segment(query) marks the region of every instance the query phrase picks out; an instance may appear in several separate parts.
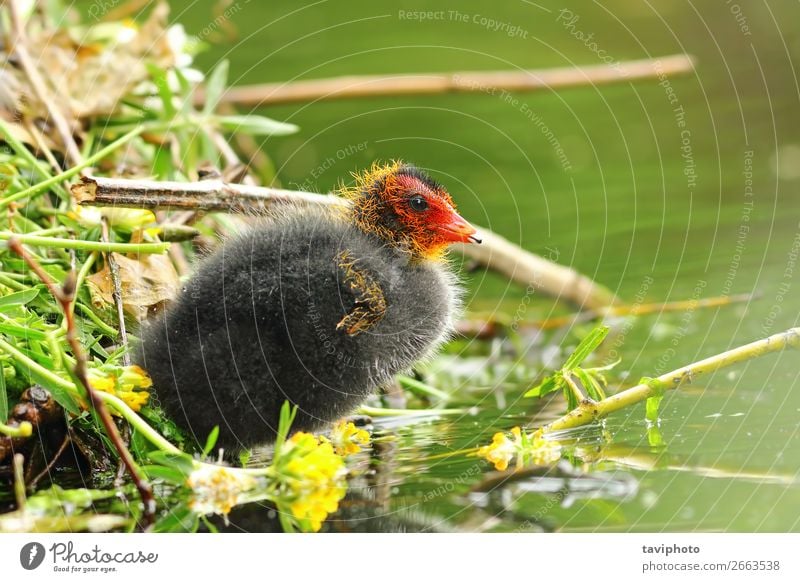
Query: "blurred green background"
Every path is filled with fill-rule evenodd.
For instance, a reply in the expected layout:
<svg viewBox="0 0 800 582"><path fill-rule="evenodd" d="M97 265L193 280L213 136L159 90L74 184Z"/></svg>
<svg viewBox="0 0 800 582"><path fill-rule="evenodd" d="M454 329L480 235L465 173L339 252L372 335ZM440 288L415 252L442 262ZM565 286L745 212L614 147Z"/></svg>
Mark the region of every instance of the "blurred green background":
<svg viewBox="0 0 800 582"><path fill-rule="evenodd" d="M235 1L220 5L210 1L173 4L172 19L213 45L195 64L207 72L221 59L231 60L231 85L368 74L563 67L689 53L697 58L697 72L668 80L677 101L670 104L668 88L656 80L586 88L513 94L516 104L497 95L473 94L388 97L268 107L264 114L300 125L298 135L265 140L263 148L273 158L281 185L326 191L377 159L403 158L427 169L449 187L464 216L530 249L589 275L630 301L660 302L755 292L760 298L736 306L640 318L618 345L630 383L642 375L655 375L722 350L796 325L800 308L798 251L800 247L800 88L796 66L800 52L800 3L662 2L424 2L324 1L315 3ZM633 495L601 494L575 503L558 503L546 512L559 528L579 530L712 530L798 531L800 394L796 353L787 353L716 375L667 400L662 428L668 453L654 458L638 411L608 423L621 457L593 467L637 482ZM485 444L493 431L519 422L512 416L476 431L471 420L408 428L401 449L407 462L398 469L394 508L415 508L453 523L470 519L459 503L465 484L425 504L424 492L456 478L471 461L426 461L444 437L452 447ZM470 311L515 313L525 291L495 275L470 273ZM535 488L515 493L510 515L534 515L550 497ZM527 316L544 317L567 306L540 296ZM661 471L630 468L639 455L656 460ZM565 154L561 160L542 126L550 130ZM685 127L680 127L674 108L683 108ZM520 405L517 393L501 413ZM509 517L497 529L518 528Z"/></svg>

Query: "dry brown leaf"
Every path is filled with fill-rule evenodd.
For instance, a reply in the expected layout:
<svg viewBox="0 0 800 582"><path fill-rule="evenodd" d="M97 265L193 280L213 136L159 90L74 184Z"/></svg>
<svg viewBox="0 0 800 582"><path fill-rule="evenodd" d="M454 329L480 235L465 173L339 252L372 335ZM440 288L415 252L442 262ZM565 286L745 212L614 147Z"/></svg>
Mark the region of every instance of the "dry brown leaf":
<svg viewBox="0 0 800 582"><path fill-rule="evenodd" d="M137 259L132 259L120 254L112 253L119 267L120 280L122 293L122 302L125 312L140 320L146 317L148 310L159 307L175 298L179 289L179 276L167 255L144 255ZM113 294L114 287L108 262L102 270L88 277L87 280L93 303L99 307L114 303Z"/></svg>

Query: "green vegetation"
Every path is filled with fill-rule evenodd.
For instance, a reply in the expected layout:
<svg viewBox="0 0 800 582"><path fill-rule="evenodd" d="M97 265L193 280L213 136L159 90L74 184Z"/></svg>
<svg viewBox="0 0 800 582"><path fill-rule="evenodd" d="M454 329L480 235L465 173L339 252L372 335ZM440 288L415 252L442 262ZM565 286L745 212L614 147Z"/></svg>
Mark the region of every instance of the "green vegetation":
<svg viewBox="0 0 800 582"><path fill-rule="evenodd" d="M547 240L555 250L551 258L620 285L620 296L672 294L695 301L678 315L619 313L538 329L525 323L555 321L549 298L536 305L501 278L481 272L470 278L475 294L467 316L487 328L514 315L478 341L466 336L452 340L443 356L398 379L397 392L377 396L360 410L376 420L372 438L352 423L339 424L328 435L290 434L293 411L285 405L275 448L242 459L242 466L222 466L214 455L214 432L202 451L189 449L179 429L159 410L145 371L129 364L139 318L172 299L191 263L218 239L242 226L242 216L81 206L74 203L69 187L83 172L186 182L218 170L227 179L293 187L314 168L324 168L318 187L325 189L368 158L389 157L385 139L408 134L406 116L378 124L357 116L338 133L319 130L353 115L342 103L299 108L284 105L243 114L221 104L221 95L247 62L217 62L203 81L183 64L198 48L192 40L143 56L108 40L128 26L108 21L102 38L85 31L101 55L148 64L141 70L129 68L136 84L94 87L91 94L117 94L113 107L94 102L74 118L76 157L53 126L43 132L28 121L47 116L35 98L17 118L0 116L0 240L21 242L32 261L72 297L66 307L22 258L0 242L0 531L65 531L94 530L215 531L225 526L235 508L276 510L274 529L316 531L338 510L347 521L345 494L378 508L370 517L421 505L423 515L400 512L403 528L427 529L440 522L473 530L484 515L499 516L494 530L624 528L670 527L676 507L705 508L719 500L719 487L702 479L721 479L730 494L748 502L730 518L733 528L792 529L798 524L772 507L769 522L757 504L758 487L776 487L788 502L797 501L795 414L795 360L746 364L701 385L700 375L797 345L797 329L773 335L770 305L746 307L726 315L722 304L697 312L697 295L715 287L728 296L729 246L710 244L738 215L718 211L716 190L684 214L684 193L665 201L649 192L638 208L621 194L664 178L647 160L658 146L632 147L633 161L607 160L629 147L613 140L595 161L611 175L604 198L597 193L598 173L581 140L583 127L551 120L554 130L569 137L577 173L569 185L514 110L486 96L449 96L446 105L480 118L485 111L536 151L546 192L570 201L577 186L580 210L560 201L549 226L528 174L509 175L511 189L519 192L527 229L552 235L526 244L539 252ZM156 504L152 525L129 477L122 471L119 454L75 370L79 355L68 342L70 309L86 361L89 386L111 412L138 469L153 487ZM425 110L415 118L425 138L415 157L438 153L432 144L453 128L507 156L507 144L408 96L397 107ZM563 97L599 141L620 126L646 127L629 106L612 120L592 117L600 108L584 90ZM512 237L520 226L510 218L517 201L498 195L464 202L477 217L484 201L498 231ZM771 284L785 276L787 247L781 237L769 258L745 256L737 285L749 265ZM660 243L665 231L684 234L686 216L705 225L694 247L711 246L708 260ZM751 248L773 247L766 209L753 217ZM472 164L463 163L463 179L483 193L499 184ZM695 128L698 164L713 157L712 133L700 123ZM168 28L163 13L137 29L160 39ZM544 478L583 483L575 492L553 495ZM354 154L328 174L327 155L345 147ZM613 103L633 99L627 89L610 88L599 95ZM792 297L769 288L785 315L798 308ZM661 88L644 86L637 95L649 104L662 102ZM546 94L539 113L556 120L559 100ZM167 240L169 232L189 226L192 241ZM31 386L44 387L55 402L37 404ZM700 515L696 528L719 528L718 517ZM768 453L743 455L728 449L730 442ZM466 512L461 501L472 493L485 496ZM777 227L790 227L788 205L777 217ZM270 70L271 80L293 76L289 69ZM653 113L658 133L670 115ZM686 100L700 89L677 84ZM665 224L655 220L668 205L673 213ZM643 167L629 185L624 178L633 166ZM756 126L753 142L773 138ZM645 285L657 260L658 283ZM612 469L631 479L603 480ZM280 29L269 42L284 42L288 30ZM386 63L383 55L367 57L371 65ZM413 73L400 59L389 67ZM680 175L679 157L666 168ZM637 224L637 245L626 235ZM267 139L262 149L249 138ZM667 53L675 47L656 39ZM397 525L369 522L376 529ZM29 28L34 42L39 22ZM795 326L793 316L778 320Z"/></svg>

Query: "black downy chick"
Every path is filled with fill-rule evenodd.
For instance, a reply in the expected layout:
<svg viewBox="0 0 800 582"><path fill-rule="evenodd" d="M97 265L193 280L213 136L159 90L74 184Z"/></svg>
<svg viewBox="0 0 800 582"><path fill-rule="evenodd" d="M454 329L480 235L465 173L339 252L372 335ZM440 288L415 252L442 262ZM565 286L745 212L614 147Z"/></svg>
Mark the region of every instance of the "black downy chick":
<svg viewBox="0 0 800 582"><path fill-rule="evenodd" d="M447 191L415 167L398 162L363 173L353 189L343 191L352 203L345 209L330 207L287 209L224 243L218 251L202 261L175 303L144 329L139 361L151 376L161 407L201 445L216 425L220 430L217 445L230 452L274 441L280 409L286 399L299 408L292 430L315 430L353 411L363 400L392 377L432 354L451 333L453 316L459 305L459 289L443 254L451 242L478 242L474 229L458 215Z"/></svg>

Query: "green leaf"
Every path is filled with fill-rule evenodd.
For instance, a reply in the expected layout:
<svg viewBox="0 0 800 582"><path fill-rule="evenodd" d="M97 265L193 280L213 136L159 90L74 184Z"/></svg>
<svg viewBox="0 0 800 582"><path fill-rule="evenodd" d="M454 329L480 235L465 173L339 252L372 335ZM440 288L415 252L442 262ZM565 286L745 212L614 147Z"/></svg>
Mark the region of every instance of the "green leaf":
<svg viewBox="0 0 800 582"><path fill-rule="evenodd" d="M563 383L563 387L562 391L565 399L567 402L567 411L570 411L578 407L580 403L577 396L567 381L565 380Z"/></svg>
<svg viewBox="0 0 800 582"><path fill-rule="evenodd" d="M56 402L69 412L76 415L80 414L80 409L76 403L72 394L67 390L61 386L53 382L47 377L39 374L35 368L28 369L26 366L20 371L24 374L28 374L33 381L39 384L50 392Z"/></svg>
<svg viewBox="0 0 800 582"><path fill-rule="evenodd" d="M647 436L649 445L655 448L664 446L664 440L660 430L655 424L654 424L647 428Z"/></svg>
<svg viewBox="0 0 800 582"><path fill-rule="evenodd" d="M192 84L186 77L180 68L174 68L172 70L177 78L180 89L181 102L180 113L182 116L188 118L190 114L194 111L191 97L192 93Z"/></svg>
<svg viewBox="0 0 800 582"><path fill-rule="evenodd" d="M541 397L547 394L558 390L563 383L563 379L558 374L547 377L538 385L525 392L523 396L527 398L532 397Z"/></svg>
<svg viewBox="0 0 800 582"><path fill-rule="evenodd" d="M214 112L226 87L229 68L229 64L227 60L223 60L217 65L209 75L205 84L205 102L203 108L203 113L208 116Z"/></svg>
<svg viewBox="0 0 800 582"><path fill-rule="evenodd" d="M617 366L622 361L621 357L616 360L604 366L595 367L591 368L585 368L588 372L593 374L595 373L599 373L610 370ZM599 375L602 376L602 374Z"/></svg>
<svg viewBox="0 0 800 582"><path fill-rule="evenodd" d="M174 94L170 88L166 70L163 69L151 63L146 64L149 73L155 85L164 108L165 117L169 119L175 116L176 110L173 101Z"/></svg>
<svg viewBox="0 0 800 582"><path fill-rule="evenodd" d="M201 515L200 518L203 523L206 527L210 533L219 533L218 529L214 524L210 522L206 515Z"/></svg>
<svg viewBox="0 0 800 582"><path fill-rule="evenodd" d="M606 397L604 390L596 378L587 371L579 367L573 370L574 375L577 376L589 397L596 401L600 401Z"/></svg>
<svg viewBox="0 0 800 582"><path fill-rule="evenodd" d="M591 331L578 345L575 350L562 367L563 370L568 371L578 367L603 341L609 332L609 327L605 326L599 326Z"/></svg>
<svg viewBox="0 0 800 582"><path fill-rule="evenodd" d="M243 449L238 456L238 460L241 467L246 467L250 460L252 456L252 451L249 449Z"/></svg>
<svg viewBox="0 0 800 582"><path fill-rule="evenodd" d="M289 433L290 429L298 410L297 406L292 406L287 399L281 407L279 418L279 424L275 442L273 446L273 465L276 465L281 453L282 447Z"/></svg>
<svg viewBox="0 0 800 582"><path fill-rule="evenodd" d="M664 397L663 395L659 395L650 397L646 401L646 420L654 424L658 422L660 405Z"/></svg>
<svg viewBox="0 0 800 582"><path fill-rule="evenodd" d="M26 304L36 298L39 293L39 287L34 287L29 289L8 294L0 298L0 312L3 312L17 306Z"/></svg>
<svg viewBox="0 0 800 582"><path fill-rule="evenodd" d="M168 453L158 450L148 452L148 458L155 463L174 469L180 472L186 477L191 474L194 469L194 464L191 457L186 454L178 454Z"/></svg>
<svg viewBox="0 0 800 582"><path fill-rule="evenodd" d="M220 127L225 130L232 131L240 131L252 135L262 136L275 135L287 135L295 133L300 129L296 125L277 121L263 116L255 115L228 115L226 116L212 116L211 119Z"/></svg>
<svg viewBox="0 0 800 582"><path fill-rule="evenodd" d="M203 449L203 455L208 456L213 449L218 439L219 434L220 430L218 425L211 430L207 438L205 445Z"/></svg>
<svg viewBox="0 0 800 582"><path fill-rule="evenodd" d="M186 482L186 477L183 472L173 468L160 465L147 465L141 467L142 470L148 478L158 478L173 484L181 485Z"/></svg>
<svg viewBox="0 0 800 582"><path fill-rule="evenodd" d="M168 507L168 513L154 524L153 531L163 533L170 532L183 533L194 532L197 530L199 522L199 516L193 512L183 503L176 507Z"/></svg>
<svg viewBox="0 0 800 582"><path fill-rule="evenodd" d="M289 507L282 504L277 504L277 511L280 523L284 532L287 533L294 533L297 531L293 521L292 515Z"/></svg>

